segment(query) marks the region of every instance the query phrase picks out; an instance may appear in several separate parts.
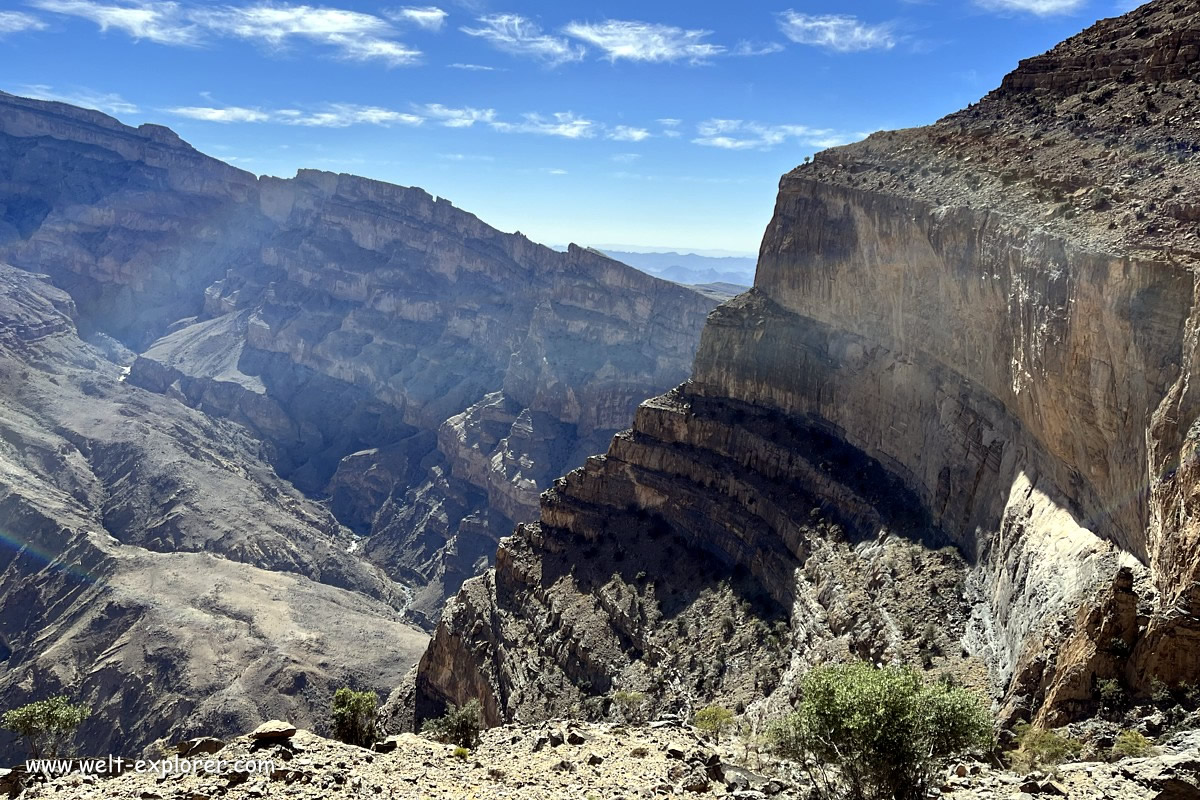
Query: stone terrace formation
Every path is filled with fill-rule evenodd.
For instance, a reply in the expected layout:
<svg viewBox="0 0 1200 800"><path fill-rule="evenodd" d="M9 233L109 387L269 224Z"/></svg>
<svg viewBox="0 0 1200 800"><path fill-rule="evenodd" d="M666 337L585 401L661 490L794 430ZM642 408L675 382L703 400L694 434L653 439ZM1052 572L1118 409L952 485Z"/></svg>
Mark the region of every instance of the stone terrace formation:
<svg viewBox="0 0 1200 800"><path fill-rule="evenodd" d="M709 319L689 382L639 408L634 427L543 495L541 518L502 542L494 573L469 582L445 614L416 677L413 699L418 719L466 696L482 696L494 721L522 718L583 701L598 688L642 688L671 705L758 700L762 712L784 705L800 671L831 656L913 661L992 691L1008 720L1035 717L1055 724L1096 711L1098 681L1113 678L1143 697L1154 679L1172 686L1200 681L1195 469L1197 281L1197 192L1200 187L1200 12L1194 4L1159 1L1098 25L1020 67L980 103L925 128L875 134L858 144L827 150L783 178L752 291L720 307ZM713 607L784 639L782 657L767 635L724 643ZM663 547L686 550L695 564L659 563Z"/></svg>

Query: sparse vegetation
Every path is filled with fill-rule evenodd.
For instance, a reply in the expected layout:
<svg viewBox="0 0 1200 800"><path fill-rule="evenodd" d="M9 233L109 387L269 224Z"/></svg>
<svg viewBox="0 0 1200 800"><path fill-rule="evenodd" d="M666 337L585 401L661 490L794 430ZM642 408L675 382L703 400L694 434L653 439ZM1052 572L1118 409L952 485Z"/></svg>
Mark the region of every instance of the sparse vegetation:
<svg viewBox="0 0 1200 800"><path fill-rule="evenodd" d="M1009 754L1010 764L1015 771L1026 773L1036 770L1054 772L1060 764L1067 760L1079 756L1084 744L1076 739L1048 730L1035 727L1027 723L1022 723L1016 727L1018 748Z"/></svg>
<svg viewBox="0 0 1200 800"><path fill-rule="evenodd" d="M848 665L832 665L813 670L803 680L803 698L796 712L775 723L767 736L778 755L797 761L808 771L819 797L861 800L912 800L923 797L935 768L948 758L965 751L990 747L993 740L993 721L982 701L969 691L939 683L927 684L916 670L905 667L876 668L864 662Z"/></svg>
<svg viewBox="0 0 1200 800"><path fill-rule="evenodd" d="M451 704L445 715L434 719L426 720L422 727L422 733L438 741L448 744L454 744L462 748L472 748L477 746L482 728L482 707L478 700L472 699L461 707Z"/></svg>
<svg viewBox="0 0 1200 800"><path fill-rule="evenodd" d="M722 734L731 727L734 721L734 714L729 709L719 705L709 705L696 712L693 719L693 723L696 728L713 736L718 743Z"/></svg>
<svg viewBox="0 0 1200 800"><path fill-rule="evenodd" d="M1125 700L1125 692L1118 679L1101 679L1097 684L1097 690L1100 702L1103 708L1110 710L1116 709L1123 705Z"/></svg>
<svg viewBox="0 0 1200 800"><path fill-rule="evenodd" d="M347 687L342 687L335 692L332 702L332 715L335 735L340 741L362 747L368 747L375 742L377 733L376 723L377 695L372 691L355 691Z"/></svg>
<svg viewBox="0 0 1200 800"><path fill-rule="evenodd" d="M28 704L5 712L0 722L3 728L14 732L23 737L28 744L32 758L54 758L68 754L67 748L71 744L76 730L89 715L89 709L81 704L73 704L67 696L58 696Z"/></svg>
<svg viewBox="0 0 1200 800"><path fill-rule="evenodd" d="M462 746L457 746L453 752L454 757L460 760L465 760L469 757L471 752L469 748Z"/></svg>
<svg viewBox="0 0 1200 800"><path fill-rule="evenodd" d="M617 711L623 721L629 724L642 724L646 722L646 712L647 708L646 697L642 692L619 690L612 694L613 706Z"/></svg>
<svg viewBox="0 0 1200 800"><path fill-rule="evenodd" d="M1114 760L1130 757L1137 758L1144 757L1150 754L1153 748L1149 739L1139 732L1134 730L1126 730L1118 734L1111 750L1111 755Z"/></svg>
<svg viewBox="0 0 1200 800"><path fill-rule="evenodd" d="M1159 677L1154 677L1151 682L1150 691L1152 701L1157 705L1164 706L1170 703L1173 699L1170 687Z"/></svg>

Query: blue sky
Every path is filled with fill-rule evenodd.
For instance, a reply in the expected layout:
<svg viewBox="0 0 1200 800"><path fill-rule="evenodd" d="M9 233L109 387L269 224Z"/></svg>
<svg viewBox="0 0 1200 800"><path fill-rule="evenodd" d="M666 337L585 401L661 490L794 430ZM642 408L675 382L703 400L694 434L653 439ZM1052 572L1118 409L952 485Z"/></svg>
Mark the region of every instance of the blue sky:
<svg viewBox="0 0 1200 800"><path fill-rule="evenodd" d="M299 166L347 172L427 189L505 230L520 230L538 241L754 252L771 213L778 177L816 151L882 129L926 124L981 97L1023 58L1042 52L1095 21L1137 5L1126 0L796 0L724 2L542 2L538 0L442 0L436 5L334 0L329 5L256 0L152 2L133 0L0 0L0 88L18 94L63 100L101 109L132 125L150 121L168 125L201 150L255 173L291 176Z"/></svg>

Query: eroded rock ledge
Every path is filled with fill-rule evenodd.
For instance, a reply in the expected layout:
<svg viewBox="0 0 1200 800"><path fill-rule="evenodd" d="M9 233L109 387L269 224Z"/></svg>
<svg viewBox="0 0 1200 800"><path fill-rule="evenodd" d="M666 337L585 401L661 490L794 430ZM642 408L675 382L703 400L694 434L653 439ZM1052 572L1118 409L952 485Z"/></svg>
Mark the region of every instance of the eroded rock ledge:
<svg viewBox="0 0 1200 800"><path fill-rule="evenodd" d="M1006 717L1061 722L1095 710L1097 680L1116 677L1136 696L1158 679L1171 686L1197 682L1197 523L1193 520L1196 345L1195 220L1182 210L1200 183L1195 45L1200 13L1190 4L1154 1L1120 19L1106 21L1020 68L979 104L926 128L873 135L862 143L830 150L784 177L761 250L755 288L710 316L689 383L641 407L633 428L543 496L541 519L503 542L495 574L467 584L440 626L416 676L416 716L449 702L482 695L496 720L546 712L552 697L600 692L579 652L607 659L617 687L637 684L630 675L696 646L690 627L660 635L655 657L590 583L564 577L565 565L607 573L587 552L619 547L635 556L656 594L688 586L693 565L655 567L661 549L651 532L678 538L689 559L711 560L744 576L743 593L762 593L787 621L788 660L759 659L765 639L716 646L711 657L729 664L747 657L772 677L749 693L765 707L784 701L794 671L839 652L951 670L990 686ZM696 698L746 699L720 682L698 688ZM909 612L943 639L932 653L925 633L903 623ZM672 609L650 603L669 621L698 607L694 600ZM913 580L946 555L930 587ZM828 541L835 524L847 541Z"/></svg>

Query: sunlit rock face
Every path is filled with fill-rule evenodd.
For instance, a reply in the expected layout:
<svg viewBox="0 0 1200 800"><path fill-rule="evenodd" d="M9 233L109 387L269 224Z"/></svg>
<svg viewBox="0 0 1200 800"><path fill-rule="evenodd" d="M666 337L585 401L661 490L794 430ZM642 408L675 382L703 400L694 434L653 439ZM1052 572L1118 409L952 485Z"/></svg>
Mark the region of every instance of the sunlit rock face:
<svg viewBox="0 0 1200 800"><path fill-rule="evenodd" d="M709 319L689 382L640 408L632 431L615 436L607 454L570 473L542 498L541 519L502 543L495 574L469 583L444 616L416 677L417 716L481 692L497 720L544 712L562 683L587 696L598 651L623 674L687 650L694 635L649 642L619 603L583 610L587 581L550 567L614 538L640 558L657 550L655 536L676 536L746 578L789 615L792 657L758 693L769 706L805 664L840 654L903 662L926 621L942 630L942 653L918 655L926 668L976 675L1001 700L1005 716L1060 722L1095 710L1097 680L1117 677L1136 695L1157 678L1172 686L1200 680L1195 493L1197 219L1191 210L1200 179L1197 131L1200 15L1191 4L1154 1L1121 18L1106 21L1021 66L981 102L925 128L875 134L860 143L826 151L785 176L761 248L754 290L720 307ZM655 596L639 595L642 616L687 614L695 605L661 603L678 573L649 573ZM962 558L945 560L940 590L897 566L895 539L921 544L908 569L925 576L949 543ZM737 697L734 683L700 688L695 700ZM728 646L722 659L754 658L762 648ZM837 566L847 547L859 557Z"/></svg>
<svg viewBox="0 0 1200 800"><path fill-rule="evenodd" d="M411 611L421 621L436 619L445 596L489 561L499 535L537 514L537 496L553 477L579 464L631 421L636 404L685 378L712 301L684 287L656 279L587 249L555 251L492 227L424 190L305 169L291 179L259 178L203 155L162 127L130 128L98 112L0 94L0 254L19 267L43 272L75 298L82 331L111 334L138 353L127 380L250 428L279 474L310 495L329 495L340 521L369 538L362 552L418 589Z"/></svg>

